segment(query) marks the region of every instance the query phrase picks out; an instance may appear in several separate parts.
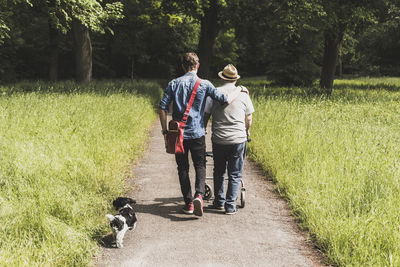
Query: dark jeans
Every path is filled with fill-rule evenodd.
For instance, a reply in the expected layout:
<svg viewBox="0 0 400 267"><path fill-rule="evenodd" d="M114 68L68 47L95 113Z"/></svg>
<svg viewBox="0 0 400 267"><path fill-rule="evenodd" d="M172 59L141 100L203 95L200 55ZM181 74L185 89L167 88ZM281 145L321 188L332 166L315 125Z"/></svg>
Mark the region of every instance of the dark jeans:
<svg viewBox="0 0 400 267"><path fill-rule="evenodd" d="M178 172L181 189L185 203L187 204L192 202L193 198L191 186L189 176L189 164L188 155L190 150L193 163L195 170L196 177L195 184L195 195L199 194L203 197L205 190L206 167L205 154L205 136L199 138L193 139L188 139L183 141L184 148L185 154L176 154L175 156L178 167Z"/></svg>
<svg viewBox="0 0 400 267"><path fill-rule="evenodd" d="M215 196L214 205L219 206L224 206L227 212L233 212L236 208L236 201L240 185L246 152L246 142L242 143L229 145L224 145L213 143L213 152L214 170L213 174L214 180L214 194ZM224 186L224 176L227 168L228 172L228 187L225 199Z"/></svg>

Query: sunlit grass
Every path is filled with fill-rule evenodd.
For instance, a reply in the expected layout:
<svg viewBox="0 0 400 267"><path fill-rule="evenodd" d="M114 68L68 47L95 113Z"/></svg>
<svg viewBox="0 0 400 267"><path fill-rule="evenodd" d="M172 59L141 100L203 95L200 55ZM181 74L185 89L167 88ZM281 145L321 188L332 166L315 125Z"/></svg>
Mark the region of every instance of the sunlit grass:
<svg viewBox="0 0 400 267"><path fill-rule="evenodd" d="M350 87L335 91L331 98L283 94L279 96L261 96L254 99L255 109L250 156L261 165L271 178L276 181L278 190L289 199L294 214L300 218L303 226L311 232L320 248L325 252L331 261L341 266L400 266L400 110L400 92L388 91L394 88L387 88L362 90ZM361 88L373 88L372 84L383 84L392 83L396 87L396 79L384 79L362 80L338 81L342 83L359 84ZM265 90L265 88L250 87L252 91ZM273 88L277 91L291 90L287 88Z"/></svg>
<svg viewBox="0 0 400 267"><path fill-rule="evenodd" d="M116 196L124 193L130 164L143 153L148 129L156 117L153 104L159 99L159 85L149 82L95 82L88 86L78 86L71 82L52 84L23 82L0 90L0 266L86 266L97 249L96 239L108 228L104 215L110 208L110 202ZM365 78L336 80L333 97L316 96L311 88L284 88L272 87L270 82L258 78L240 81L250 89L256 109L250 146L250 156L262 166L270 178L276 180L278 190L289 199L294 214L301 219L303 227L309 229L317 244L329 257L330 261L342 266L400 266L400 123L400 94L398 78Z"/></svg>
<svg viewBox="0 0 400 267"><path fill-rule="evenodd" d="M346 89L350 88L355 89L374 89L385 90L400 91L400 77L387 77L383 78L367 77L360 77L355 79L339 79L335 80L334 85L336 89Z"/></svg>
<svg viewBox="0 0 400 267"><path fill-rule="evenodd" d="M45 83L45 92L11 93L9 90L22 91L20 87L2 88L4 94L0 98L0 266L85 266L89 264L93 255L98 247L97 240L105 230L109 230L104 216L110 208L111 200L116 196L123 194L127 188L125 180L130 174L130 166L144 151L149 128L156 116L151 99L144 91L159 87L153 84L135 84L125 83L125 87L133 86L129 92L124 92L111 84L107 85L108 92L101 88L93 88L82 92L70 85L68 93L54 92ZM57 84L58 88L65 85Z"/></svg>

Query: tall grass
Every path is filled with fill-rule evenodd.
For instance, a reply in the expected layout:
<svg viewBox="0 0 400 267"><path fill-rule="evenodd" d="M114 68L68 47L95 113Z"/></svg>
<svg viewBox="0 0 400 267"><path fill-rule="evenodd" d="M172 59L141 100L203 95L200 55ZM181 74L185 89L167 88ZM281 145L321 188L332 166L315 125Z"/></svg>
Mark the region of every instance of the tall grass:
<svg viewBox="0 0 400 267"><path fill-rule="evenodd" d="M361 77L356 79L342 79L336 80L334 84L336 89L344 89L348 88L365 90L366 89L377 89L389 91L400 91L400 77L387 77L383 78L367 77Z"/></svg>
<svg viewBox="0 0 400 267"><path fill-rule="evenodd" d="M341 266L400 266L400 115L400 92L389 91L382 87L378 90L362 90L362 88L373 88L377 84L388 84L384 78L372 82L359 79L350 81L338 81L342 84L359 84L361 88L343 87L344 90L335 90L331 98L306 97L299 94L275 93L280 91L287 92L291 90L300 91L305 89L273 88L275 94L261 96L254 98L255 109L250 154L277 183L278 190L289 199L294 214L301 219L303 227L309 229L319 246L327 255L330 261ZM254 86L249 90L266 92L265 86Z"/></svg>
<svg viewBox="0 0 400 267"><path fill-rule="evenodd" d="M159 92L158 85L149 83L114 83L98 82L97 86L80 87L70 82L56 84L30 83L35 88L29 88L29 82L1 88L3 93L0 100L0 266L87 266L98 247L96 240L105 230L109 230L104 216L110 208L111 200L116 196L124 193L126 186L125 180L129 174L129 165L143 153L149 128L156 116L151 95Z"/></svg>

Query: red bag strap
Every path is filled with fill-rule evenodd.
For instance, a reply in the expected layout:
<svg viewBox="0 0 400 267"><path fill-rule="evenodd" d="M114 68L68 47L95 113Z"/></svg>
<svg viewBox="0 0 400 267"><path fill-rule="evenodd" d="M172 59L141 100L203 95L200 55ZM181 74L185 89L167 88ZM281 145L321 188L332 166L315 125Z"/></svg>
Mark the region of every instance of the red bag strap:
<svg viewBox="0 0 400 267"><path fill-rule="evenodd" d="M190 110L194 100L196 94L201 81L201 80L199 77L196 82L192 93L187 106L182 118L183 126L185 126L189 113Z"/></svg>

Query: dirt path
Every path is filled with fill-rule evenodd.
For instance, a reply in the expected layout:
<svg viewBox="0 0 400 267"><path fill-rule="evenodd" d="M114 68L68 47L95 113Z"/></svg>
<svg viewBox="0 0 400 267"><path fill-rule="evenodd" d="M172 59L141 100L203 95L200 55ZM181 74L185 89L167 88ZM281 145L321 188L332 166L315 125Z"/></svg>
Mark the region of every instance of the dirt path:
<svg viewBox="0 0 400 267"><path fill-rule="evenodd" d="M136 229L127 233L124 240L125 247L121 249L105 248L95 261L96 266L217 266L322 266L320 257L310 242L306 240L304 233L300 233L289 212L287 205L273 190L274 186L265 180L257 167L250 162L246 161L244 175L246 190L246 207L242 209L235 215L226 215L222 212L205 209L204 216L200 218L181 213L183 202L179 186L174 156L165 153L158 120L152 128L148 151L144 158L133 169L136 178L132 181L138 188L129 195L137 200L138 224ZM207 173L212 172L212 168L208 167ZM209 144L207 150L212 149ZM205 202L205 206L212 203Z"/></svg>

